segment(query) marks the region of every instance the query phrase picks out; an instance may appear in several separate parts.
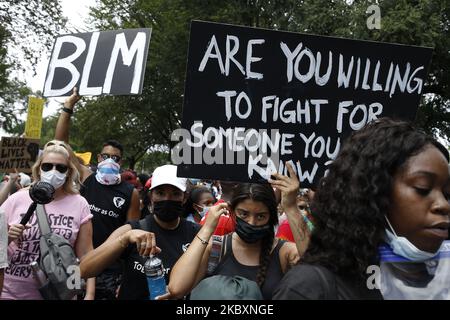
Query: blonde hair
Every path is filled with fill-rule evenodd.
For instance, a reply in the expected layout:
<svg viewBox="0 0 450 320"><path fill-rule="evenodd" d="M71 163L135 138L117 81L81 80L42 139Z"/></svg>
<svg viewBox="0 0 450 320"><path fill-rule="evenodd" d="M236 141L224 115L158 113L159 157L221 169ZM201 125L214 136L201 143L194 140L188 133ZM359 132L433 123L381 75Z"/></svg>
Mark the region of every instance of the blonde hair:
<svg viewBox="0 0 450 320"><path fill-rule="evenodd" d="M64 191L69 194L78 194L79 192L81 182L80 179L80 174L77 165L78 163L74 154L74 153L69 145L62 141L56 140L51 140L45 144L43 152L35 163L32 168L32 174L34 181L40 181L40 168L43 159L47 154L54 153L63 155L66 159L68 163L67 165L68 167L67 178L63 186Z"/></svg>

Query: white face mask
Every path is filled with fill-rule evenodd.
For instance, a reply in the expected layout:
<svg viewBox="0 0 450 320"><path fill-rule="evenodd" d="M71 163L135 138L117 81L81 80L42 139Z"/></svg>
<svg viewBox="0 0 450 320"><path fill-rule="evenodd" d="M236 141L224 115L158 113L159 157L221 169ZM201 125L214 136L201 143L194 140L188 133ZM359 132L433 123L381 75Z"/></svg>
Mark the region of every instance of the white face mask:
<svg viewBox="0 0 450 320"><path fill-rule="evenodd" d="M41 181L46 182L52 185L55 189L55 190L63 186L67 178L66 173L62 173L56 170L44 171L41 170L40 173Z"/></svg>
<svg viewBox="0 0 450 320"><path fill-rule="evenodd" d="M386 240L392 249L394 253L415 262L422 262L430 259L435 257L439 253L440 247L436 252L432 253L420 250L405 237L400 237L396 234L387 217L385 215L385 218L392 232L385 228L386 234Z"/></svg>

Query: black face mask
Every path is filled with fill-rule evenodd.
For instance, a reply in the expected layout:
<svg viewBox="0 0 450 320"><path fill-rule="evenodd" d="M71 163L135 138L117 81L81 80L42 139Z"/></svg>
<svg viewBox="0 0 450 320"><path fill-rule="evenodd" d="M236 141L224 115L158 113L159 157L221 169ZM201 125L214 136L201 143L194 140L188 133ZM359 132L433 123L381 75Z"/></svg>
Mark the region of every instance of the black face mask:
<svg viewBox="0 0 450 320"><path fill-rule="evenodd" d="M236 216L236 226L235 230L238 235L244 242L249 243L254 243L268 235L271 231L272 226L268 224L261 226L254 226L248 223L242 219Z"/></svg>
<svg viewBox="0 0 450 320"><path fill-rule="evenodd" d="M170 222L175 220L181 216L184 210L183 206L181 201L165 200L163 201L159 201L154 203L153 212L158 218L159 219L164 222Z"/></svg>

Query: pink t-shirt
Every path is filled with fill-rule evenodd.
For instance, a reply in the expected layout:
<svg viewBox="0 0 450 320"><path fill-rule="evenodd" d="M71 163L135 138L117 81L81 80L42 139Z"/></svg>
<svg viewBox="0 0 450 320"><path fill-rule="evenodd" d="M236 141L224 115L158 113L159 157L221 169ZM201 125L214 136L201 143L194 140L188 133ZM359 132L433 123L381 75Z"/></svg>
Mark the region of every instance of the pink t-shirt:
<svg viewBox="0 0 450 320"><path fill-rule="evenodd" d="M33 214L29 222L32 227L24 231L21 239L11 242L8 248L8 253L9 265L5 270L4 285L1 298L4 299L38 300L42 298L38 290L38 282L33 276L30 263L37 260L39 256L39 242L41 233L37 221L36 214ZM59 199L53 201L45 206L46 211L51 228L54 233L62 236L69 241L73 248L76 242L80 226L88 222L92 217L87 201L80 195L67 195ZM15 193L8 198L1 207L6 217L7 225L18 224L32 202L28 190L22 190Z"/></svg>

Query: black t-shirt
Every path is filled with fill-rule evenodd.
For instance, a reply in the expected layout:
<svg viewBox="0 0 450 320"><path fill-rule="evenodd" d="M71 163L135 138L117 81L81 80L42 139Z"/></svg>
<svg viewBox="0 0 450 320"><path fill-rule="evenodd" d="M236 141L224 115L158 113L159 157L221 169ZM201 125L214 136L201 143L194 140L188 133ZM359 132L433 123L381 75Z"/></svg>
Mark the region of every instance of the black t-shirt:
<svg viewBox="0 0 450 320"><path fill-rule="evenodd" d="M294 267L287 272L279 285L275 290L273 296L273 300L381 300L382 296L379 290L375 289L371 290L367 288L366 283L359 283L347 280L337 276L326 268L321 266L305 264L301 264Z"/></svg>
<svg viewBox="0 0 450 320"><path fill-rule="evenodd" d="M157 257L162 260L165 271L166 284L168 284L170 272L173 266L179 258L185 252L199 230L200 226L191 222L182 219L176 229L168 230L161 228L152 215L145 217L147 227L149 229L145 231L154 232L157 246L161 249L161 253ZM128 300L148 299L148 288L144 269L145 259L139 255L135 244L132 244L124 251L121 257L123 260L123 273L122 282L119 295L119 299ZM129 222L133 229L141 229L139 222Z"/></svg>
<svg viewBox="0 0 450 320"><path fill-rule="evenodd" d="M132 194L133 190L133 186L125 182L115 185L104 185L99 183L95 178L95 174L91 174L83 183L80 192L83 197L87 200L93 217L92 221L93 229L93 244L94 248L100 246L109 236L112 232L121 226L124 225L127 219L127 213L131 203Z"/></svg>

